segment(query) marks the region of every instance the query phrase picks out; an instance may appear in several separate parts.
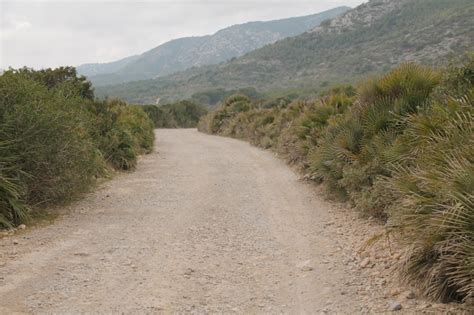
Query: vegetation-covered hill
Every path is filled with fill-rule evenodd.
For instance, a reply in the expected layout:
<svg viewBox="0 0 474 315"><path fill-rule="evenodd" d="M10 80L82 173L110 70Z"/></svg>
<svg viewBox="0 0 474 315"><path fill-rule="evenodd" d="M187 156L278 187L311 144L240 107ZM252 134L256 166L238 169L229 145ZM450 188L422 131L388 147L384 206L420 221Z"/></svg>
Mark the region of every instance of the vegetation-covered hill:
<svg viewBox="0 0 474 315"><path fill-rule="evenodd" d="M128 64L139 58L139 55L133 55L113 62L103 63L90 63L81 65L76 68L76 70L78 73L87 77L92 77L97 75L113 73L118 71L124 67Z"/></svg>
<svg viewBox="0 0 474 315"><path fill-rule="evenodd" d="M405 61L414 61L427 65L436 65L447 60L452 55L457 55L471 47L474 41L474 24L471 19L474 14L474 1L468 0L372 0L331 21L326 22L312 31L295 37L285 39L249 53L240 58L218 65L192 69L161 78L105 87L97 89L99 96L116 96L140 103L154 102L158 97L163 99L186 98L195 93L217 88L232 89L252 86L262 93L277 89L298 89L311 92L318 91L332 83L351 82L370 73L379 73L388 70Z"/></svg>
<svg viewBox="0 0 474 315"><path fill-rule="evenodd" d="M248 52L287 37L298 35L314 28L324 21L335 17L347 11L349 7L339 7L320 13L306 16L263 22L250 22L225 28L212 35L182 38L167 42L140 55L126 58L113 63L101 64L90 64L81 66L77 69L79 73L87 76L96 85L100 85L118 83L153 78L166 75L197 66L216 64L244 54Z"/></svg>

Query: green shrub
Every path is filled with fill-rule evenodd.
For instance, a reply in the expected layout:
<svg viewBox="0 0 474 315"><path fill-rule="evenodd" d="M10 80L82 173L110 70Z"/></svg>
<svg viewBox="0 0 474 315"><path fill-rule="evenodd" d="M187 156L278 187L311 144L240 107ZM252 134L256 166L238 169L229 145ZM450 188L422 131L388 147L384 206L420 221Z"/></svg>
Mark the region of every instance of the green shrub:
<svg viewBox="0 0 474 315"><path fill-rule="evenodd" d="M389 182L398 196L397 207L392 206L392 221L402 225L404 239L409 245L410 251L402 268L405 278L414 281L427 295L440 300L461 299L474 292L474 143L474 95L471 94L460 100L451 100L451 104L436 103L433 108L410 119L410 125L405 134L405 139L416 145L417 153L413 147L402 157Z"/></svg>
<svg viewBox="0 0 474 315"><path fill-rule="evenodd" d="M347 200L362 213L380 218L406 245L408 249L400 269L404 279L416 285L427 296L440 301L461 300L474 296L474 77L474 57L464 65L440 72L412 64L403 65L379 79L374 79L361 84L356 95L351 88L342 88L327 92L321 99L313 101L297 101L281 106L272 101L250 102L244 99L230 98L219 108L202 119L199 127L202 131L245 139L258 146L271 148L284 155L287 160L300 165L308 177L325 184L332 196Z"/></svg>
<svg viewBox="0 0 474 315"><path fill-rule="evenodd" d="M229 97L215 110L206 115L203 116L198 124L198 130L209 133L216 134L221 134L232 135L235 133L231 130L234 124L230 121L241 113L249 112L253 107L253 105L247 96L241 94L237 94ZM240 118L245 117L242 114Z"/></svg>
<svg viewBox="0 0 474 315"><path fill-rule="evenodd" d="M25 188L18 178L20 175L25 176L19 170L16 164L18 158L13 155L11 151L11 147L7 142L2 142L0 145L0 226L9 228L16 224L18 224L26 218L28 210L22 197L25 195Z"/></svg>
<svg viewBox="0 0 474 315"><path fill-rule="evenodd" d="M92 102L90 86L80 78L75 79L75 70L61 68L56 70L49 69L38 72L28 69L6 71L0 78L0 226L7 227L18 224L25 220L29 211L40 209L52 204L56 204L70 201L91 188L99 177L107 174L106 161L112 161L113 167L127 169L134 167L137 154L149 152L153 144L153 128L152 123L141 109L131 107L119 102Z"/></svg>
<svg viewBox="0 0 474 315"><path fill-rule="evenodd" d="M1 126L3 138L9 145L8 154L16 158L15 167L22 171L17 174L26 187L24 199L30 204L37 204L53 202L59 200L69 200L87 189L98 175L103 171L103 164L100 157L100 153L95 147L92 139L88 131L90 114L81 104L82 99L78 97L65 98L61 91L55 91L49 90L44 86L23 76L12 73L5 73L0 79L0 100L2 109Z"/></svg>
<svg viewBox="0 0 474 315"><path fill-rule="evenodd" d="M155 128L157 128L162 127L165 123L166 119L165 118L165 114L162 109L162 108L156 105L142 105L141 107L145 113L146 113L153 123Z"/></svg>
<svg viewBox="0 0 474 315"><path fill-rule="evenodd" d="M94 120L93 137L106 162L118 169L128 170L133 169L136 165L138 155L142 153L147 153L151 151L154 139L153 127L153 123L140 106L130 106L119 100L109 100L104 102L96 102L88 106L93 114Z"/></svg>
<svg viewBox="0 0 474 315"><path fill-rule="evenodd" d="M400 234L409 249L401 269L404 279L417 285L426 295L438 300L444 301L465 299L474 294L474 128L474 64L473 59L463 67L455 68L448 72L445 82L440 86L430 106L425 107L417 114L411 115L406 121L408 126L394 149L399 156L393 166L392 176L388 178L386 184L395 194L396 200L390 209L390 223L402 232Z"/></svg>
<svg viewBox="0 0 474 315"><path fill-rule="evenodd" d="M149 117L154 123L155 128L196 128L201 117L207 114L207 109L200 105L187 101L178 102L161 106L153 105L147 105L141 106L148 115Z"/></svg>
<svg viewBox="0 0 474 315"><path fill-rule="evenodd" d="M433 89L438 85L440 78L438 73L427 68L411 64L405 64L394 70L380 79L368 81L360 87L358 97L355 103L345 112L344 116L333 118L319 140L320 144L313 149L310 165L315 177L324 181L333 192L350 200L354 206L366 214L386 218L385 208L390 204L383 204L384 197L375 195L380 191L372 189L373 184L381 176L390 176L389 164L395 157L388 155L389 150L406 127L405 117L416 112L426 104Z"/></svg>
<svg viewBox="0 0 474 315"><path fill-rule="evenodd" d="M299 163L301 167L306 168L310 165L307 158L311 150L316 147L331 117L344 113L354 101L352 88L348 87L332 89L317 100L312 102L293 102L288 109L293 112L290 119L292 124L290 128L283 130L281 143L279 151L283 153L293 162Z"/></svg>
<svg viewBox="0 0 474 315"><path fill-rule="evenodd" d="M34 70L26 67L12 71L16 74L37 82L49 89L60 90L67 94L68 97L75 96L85 99L94 100L94 93L91 82L87 81L86 77L82 76L77 77L77 70L73 67L60 67L56 69L50 69Z"/></svg>

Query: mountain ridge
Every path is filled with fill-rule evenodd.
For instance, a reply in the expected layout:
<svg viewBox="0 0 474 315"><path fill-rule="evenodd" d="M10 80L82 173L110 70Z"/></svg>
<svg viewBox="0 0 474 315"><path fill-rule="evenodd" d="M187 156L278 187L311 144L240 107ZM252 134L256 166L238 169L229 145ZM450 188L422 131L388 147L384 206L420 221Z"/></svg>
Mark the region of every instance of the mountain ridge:
<svg viewBox="0 0 474 315"><path fill-rule="evenodd" d="M220 63L242 55L248 52L287 37L297 35L310 30L324 21L345 12L351 8L342 6L311 15L267 21L254 21L233 25L220 30L211 35L187 37L171 40L136 56L128 57L108 64L90 64L77 67L79 73L87 76L96 86L114 83L118 83L155 78L194 67Z"/></svg>
<svg viewBox="0 0 474 315"><path fill-rule="evenodd" d="M317 92L330 84L353 83L364 76L384 72L404 62L417 62L422 64L438 66L444 63L453 55L461 55L474 44L474 26L470 19L474 14L474 3L469 0L452 0L448 2L443 0L372 0L363 4L335 19L322 23L320 27L298 36L287 38L248 53L241 57L222 64L191 69L153 80L148 80L98 89L98 96L108 95L124 98L131 102L146 103L151 102L158 97L168 99L191 97L193 93L217 88L232 89L247 87L254 87L260 91L270 91L280 89L302 89Z"/></svg>

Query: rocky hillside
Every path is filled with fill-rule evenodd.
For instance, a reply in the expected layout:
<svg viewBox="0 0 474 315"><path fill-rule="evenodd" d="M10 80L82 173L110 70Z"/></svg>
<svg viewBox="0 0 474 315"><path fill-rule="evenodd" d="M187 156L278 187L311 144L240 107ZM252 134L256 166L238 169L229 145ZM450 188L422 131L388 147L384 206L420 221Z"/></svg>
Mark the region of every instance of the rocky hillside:
<svg viewBox="0 0 474 315"><path fill-rule="evenodd" d="M166 99L180 97L190 97L193 93L217 88L232 89L251 86L260 91L270 91L280 89L315 92L333 84L355 81L359 78L368 74L386 71L403 62L414 61L429 65L438 65L446 63L452 56L463 54L472 47L474 40L474 24L471 19L474 14L474 2L469 0L372 0L332 20L325 22L311 31L295 37L285 39L249 53L242 57L223 64L193 69L158 79L113 86L98 90L99 95L119 96L135 102L149 102L159 97Z"/></svg>
<svg viewBox="0 0 474 315"><path fill-rule="evenodd" d="M237 57L268 44L273 43L284 38L301 34L317 26L322 22L340 15L347 11L349 7L339 7L320 13L306 16L263 22L250 22L225 28L212 35L182 38L167 42L140 55L126 58L115 62L104 64L87 64L77 68L79 73L88 76L96 86L101 85L160 77L193 67L215 64Z"/></svg>

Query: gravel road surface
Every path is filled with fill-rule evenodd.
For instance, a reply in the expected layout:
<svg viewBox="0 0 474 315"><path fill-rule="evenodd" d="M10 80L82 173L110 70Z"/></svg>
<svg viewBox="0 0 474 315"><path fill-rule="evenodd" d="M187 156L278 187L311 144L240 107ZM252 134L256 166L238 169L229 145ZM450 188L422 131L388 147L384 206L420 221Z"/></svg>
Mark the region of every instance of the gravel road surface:
<svg viewBox="0 0 474 315"><path fill-rule="evenodd" d="M366 221L359 220L349 211L337 208L326 201L313 185L307 184L283 162L270 153L233 139L205 135L191 129L180 130L157 130L156 152L141 158L136 172L118 175L78 202L66 208L53 225L30 228L0 239L0 313L183 313L358 313L386 311L391 298L382 270L389 270L391 258L375 263L378 256L368 263L356 251L372 228Z"/></svg>

